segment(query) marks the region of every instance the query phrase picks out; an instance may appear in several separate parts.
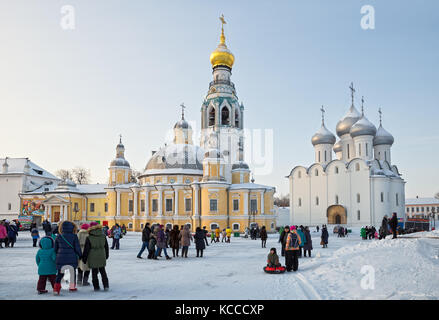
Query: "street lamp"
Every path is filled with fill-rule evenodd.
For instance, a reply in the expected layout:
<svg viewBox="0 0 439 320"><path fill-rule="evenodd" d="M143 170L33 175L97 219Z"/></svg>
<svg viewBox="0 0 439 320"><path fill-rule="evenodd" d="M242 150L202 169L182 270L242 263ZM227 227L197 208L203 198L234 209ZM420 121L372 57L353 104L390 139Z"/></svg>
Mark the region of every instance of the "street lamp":
<svg viewBox="0 0 439 320"><path fill-rule="evenodd" d="M432 214L433 222L433 226L435 229L435 216L436 214L435 209L436 208L432 207L431 216Z"/></svg>

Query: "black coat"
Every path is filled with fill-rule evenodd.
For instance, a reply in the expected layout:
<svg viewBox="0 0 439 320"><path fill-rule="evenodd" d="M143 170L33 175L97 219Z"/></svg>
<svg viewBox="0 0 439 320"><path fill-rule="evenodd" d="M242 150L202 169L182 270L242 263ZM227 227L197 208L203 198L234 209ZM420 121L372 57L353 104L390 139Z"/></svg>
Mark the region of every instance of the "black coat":
<svg viewBox="0 0 439 320"><path fill-rule="evenodd" d="M142 242L149 242L151 233L151 229L147 226L145 226L145 227L142 231Z"/></svg>
<svg viewBox="0 0 439 320"><path fill-rule="evenodd" d="M286 239L288 235L288 232L284 232L286 231L284 229L280 235L279 240L279 242L283 245L281 246L285 246L286 242Z"/></svg>
<svg viewBox="0 0 439 320"><path fill-rule="evenodd" d="M261 241L262 240L267 240L267 232L265 228L262 228L260 232Z"/></svg>
<svg viewBox="0 0 439 320"><path fill-rule="evenodd" d="M328 244L329 233L328 232L326 228L324 228L323 227L322 232L321 238L324 244Z"/></svg>
<svg viewBox="0 0 439 320"><path fill-rule="evenodd" d="M43 226L43 230L47 233L51 232L52 231L51 224L46 220L45 220L42 225Z"/></svg>
<svg viewBox="0 0 439 320"><path fill-rule="evenodd" d="M55 244L54 248L56 255L56 261L57 269L61 269L62 266L66 265L70 265L77 269L78 263L78 259L82 258L82 254L79 241L77 236L74 232L75 227L72 223L68 221L64 221L59 228L60 233L55 240Z"/></svg>
<svg viewBox="0 0 439 320"><path fill-rule="evenodd" d="M389 220L389 224L392 229L396 230L398 222L398 220L396 216L391 216L393 217Z"/></svg>
<svg viewBox="0 0 439 320"><path fill-rule="evenodd" d="M205 240L204 242L205 235L204 231L200 230L196 231L196 232L194 236L194 239L196 247L197 250L201 250L205 249Z"/></svg>

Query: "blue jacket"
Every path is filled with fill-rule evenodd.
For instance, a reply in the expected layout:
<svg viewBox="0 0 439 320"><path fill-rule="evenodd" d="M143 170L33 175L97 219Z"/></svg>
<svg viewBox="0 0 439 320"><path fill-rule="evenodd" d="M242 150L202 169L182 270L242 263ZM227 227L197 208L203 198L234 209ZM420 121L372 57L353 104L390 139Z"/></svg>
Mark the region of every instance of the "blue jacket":
<svg viewBox="0 0 439 320"><path fill-rule="evenodd" d="M13 225L9 225L8 230L8 235L9 241L11 241L15 242L18 234L18 227Z"/></svg>
<svg viewBox="0 0 439 320"><path fill-rule="evenodd" d="M33 239L37 239L41 236L39 236L39 232L37 228L35 228L31 230L31 235Z"/></svg>
<svg viewBox="0 0 439 320"><path fill-rule="evenodd" d="M48 237L43 237L40 241L40 246L42 248L38 250L36 257L36 263L38 266L38 275L53 275L57 272L55 260L56 260L56 255L54 249L54 242L52 238Z"/></svg>
<svg viewBox="0 0 439 320"><path fill-rule="evenodd" d="M78 259L82 258L82 254L78 237L73 231L77 228L71 221L65 221L59 225L59 234L55 241L55 245L54 249L56 254L56 261L57 269L61 269L62 266L66 265L70 265L76 269L78 265Z"/></svg>
<svg viewBox="0 0 439 320"><path fill-rule="evenodd" d="M300 246L301 247L303 247L306 243L306 238L302 230L301 229L297 229L297 233L299 234L301 241L302 239Z"/></svg>
<svg viewBox="0 0 439 320"><path fill-rule="evenodd" d="M115 227L113 230L113 238L116 239L120 239L121 233L121 228L119 227Z"/></svg>

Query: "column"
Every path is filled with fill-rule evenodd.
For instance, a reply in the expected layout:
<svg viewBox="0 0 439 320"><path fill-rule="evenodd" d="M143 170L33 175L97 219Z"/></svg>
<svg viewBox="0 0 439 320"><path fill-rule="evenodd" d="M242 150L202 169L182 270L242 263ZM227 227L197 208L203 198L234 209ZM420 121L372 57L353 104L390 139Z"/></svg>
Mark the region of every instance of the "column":
<svg viewBox="0 0 439 320"><path fill-rule="evenodd" d="M145 188L145 214L144 212L145 217L148 217L149 215L149 192L147 188Z"/></svg>
<svg viewBox="0 0 439 320"><path fill-rule="evenodd" d="M65 220L64 215L64 209L63 211L64 207L63 205L60 205L60 220Z"/></svg>
<svg viewBox="0 0 439 320"><path fill-rule="evenodd" d="M249 201L249 192L248 190L244 192L244 215L249 215L249 205L248 207Z"/></svg>
<svg viewBox="0 0 439 320"><path fill-rule="evenodd" d="M261 191L261 201L260 203L261 207L260 214L263 215L264 215L265 210L264 207L264 197L265 191Z"/></svg>
<svg viewBox="0 0 439 320"><path fill-rule="evenodd" d="M199 209L198 203L199 203L198 199L199 187L198 185L194 185L194 201L193 205L194 211L194 216L200 216Z"/></svg>
<svg viewBox="0 0 439 320"><path fill-rule="evenodd" d="M50 205L49 204L47 209L48 211L48 219L51 223L52 221L52 206Z"/></svg>
<svg viewBox="0 0 439 320"><path fill-rule="evenodd" d="M137 217L138 215L138 193L136 189L134 191L134 213L133 215Z"/></svg>
<svg viewBox="0 0 439 320"><path fill-rule="evenodd" d="M121 200L120 202L121 197L120 195L120 191L116 191L117 195L117 210L116 215L119 216L120 216L120 208L121 208L120 204Z"/></svg>
<svg viewBox="0 0 439 320"><path fill-rule="evenodd" d="M48 220L48 216L49 210L48 209L48 205L45 205L45 212L44 219L47 220Z"/></svg>
<svg viewBox="0 0 439 320"><path fill-rule="evenodd" d="M174 194L175 208L174 216L178 217L179 215L179 190L177 187L174 191L175 195Z"/></svg>
<svg viewBox="0 0 439 320"><path fill-rule="evenodd" d="M159 190L158 205L158 217L162 217L163 215L163 189L160 188Z"/></svg>

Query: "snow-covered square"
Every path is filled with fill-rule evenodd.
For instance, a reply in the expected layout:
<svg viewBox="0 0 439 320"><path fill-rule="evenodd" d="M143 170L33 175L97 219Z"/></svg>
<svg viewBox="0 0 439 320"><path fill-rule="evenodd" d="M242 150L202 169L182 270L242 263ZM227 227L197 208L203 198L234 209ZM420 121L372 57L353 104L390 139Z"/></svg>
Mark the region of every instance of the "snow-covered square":
<svg viewBox="0 0 439 320"><path fill-rule="evenodd" d="M0 299L47 299L51 300L66 299L195 299L397 299L439 299L439 279L436 275L439 271L439 232L417 233L393 241L390 236L384 240L361 240L358 229L354 228L347 238L337 238L337 235L330 233L328 249L323 249L320 245L320 235L312 228L313 247L312 258L299 258L299 271L275 275L265 274L262 269L265 264L268 252L271 247L276 247L279 253L278 233L269 235L266 248L261 248L261 241L242 238L232 238L231 243L212 243L205 250L203 258L196 258L194 245L191 245L187 259L179 257L168 260L162 258L158 261L146 259L147 253L143 254L144 259L137 259L136 256L141 246L141 233L129 232L121 241L121 250L110 250L110 255L107 265L110 287L108 292L94 292L92 287L78 287L78 291L72 293L63 288L60 296L52 296L50 284L47 283L48 294L38 296L36 288L38 278L35 257L38 248L33 248L30 232L20 232L14 248L0 249ZM368 281L369 286L362 285L362 281ZM372 290L369 283L374 277ZM283 265L284 258L280 257Z"/></svg>

